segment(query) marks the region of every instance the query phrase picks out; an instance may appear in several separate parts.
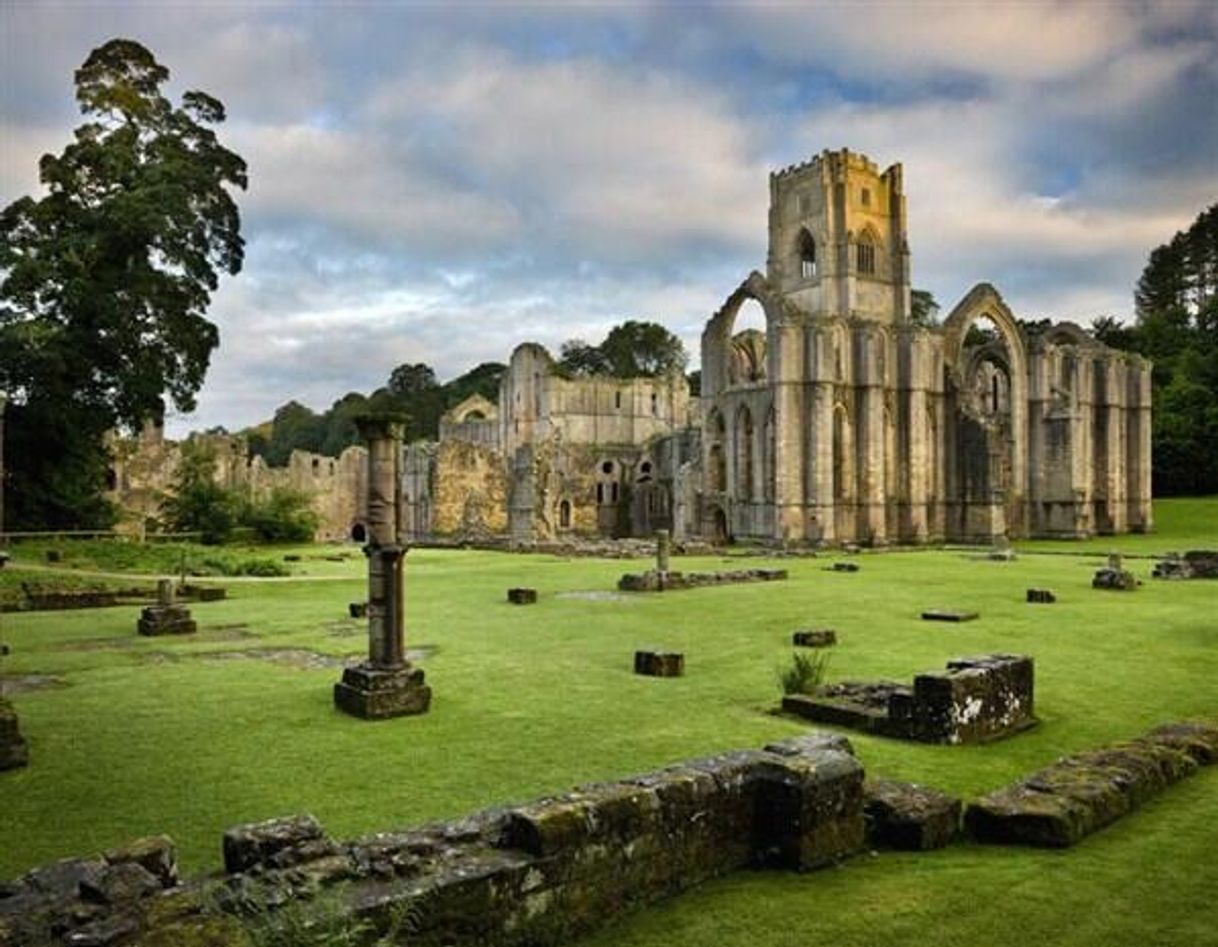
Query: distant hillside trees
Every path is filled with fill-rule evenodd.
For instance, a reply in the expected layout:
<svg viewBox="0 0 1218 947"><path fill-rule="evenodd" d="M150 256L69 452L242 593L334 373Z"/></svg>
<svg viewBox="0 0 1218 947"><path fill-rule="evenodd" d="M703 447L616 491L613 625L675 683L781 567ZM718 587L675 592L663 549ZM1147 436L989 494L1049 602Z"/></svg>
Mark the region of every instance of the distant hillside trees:
<svg viewBox="0 0 1218 947"><path fill-rule="evenodd" d="M353 418L368 410L391 410L405 414L407 418L405 434L407 441L438 438L439 420L444 412L474 394L480 394L492 401L497 399L500 379L507 367L501 363L487 362L444 384L438 383L433 369L424 363L404 364L394 369L384 386L369 395L351 392L334 402L326 412L318 413L293 400L277 409L269 426L246 431L251 455L261 455L270 466L284 466L293 450L298 449L337 457L346 447L361 443Z"/></svg>
<svg viewBox="0 0 1218 947"><path fill-rule="evenodd" d="M1154 360L1153 384L1154 388L1153 441L1154 487L1155 495L1218 494L1218 203L1201 213L1192 226L1153 251L1135 289L1136 323L1127 327L1108 317L1096 320L1092 328L1104 343L1142 354Z"/></svg>

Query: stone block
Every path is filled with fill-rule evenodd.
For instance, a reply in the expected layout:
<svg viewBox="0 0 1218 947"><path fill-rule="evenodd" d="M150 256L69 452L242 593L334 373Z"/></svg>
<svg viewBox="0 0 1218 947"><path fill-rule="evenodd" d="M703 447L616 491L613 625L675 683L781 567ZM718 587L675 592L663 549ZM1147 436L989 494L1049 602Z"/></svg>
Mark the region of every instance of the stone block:
<svg viewBox="0 0 1218 947"><path fill-rule="evenodd" d="M864 787L864 808L868 841L872 846L919 851L941 848L950 843L959 831L962 805L959 799L935 790L914 784L889 780L867 781Z"/></svg>
<svg viewBox="0 0 1218 947"><path fill-rule="evenodd" d="M1051 604L1056 602L1056 596L1051 590L1030 588L1026 590L1026 601L1029 603Z"/></svg>
<svg viewBox="0 0 1218 947"><path fill-rule="evenodd" d="M1199 721L1186 721L1159 726L1150 731L1142 740L1170 747L1185 753L1202 765L1218 764L1218 724Z"/></svg>
<svg viewBox="0 0 1218 947"><path fill-rule="evenodd" d="M819 648L831 646L836 644L836 632L832 629L806 629L793 632L793 645L801 647Z"/></svg>
<svg viewBox="0 0 1218 947"><path fill-rule="evenodd" d="M535 604L538 599L538 594L536 589L532 588L517 587L507 589L507 601L513 604L522 605Z"/></svg>
<svg viewBox="0 0 1218 947"><path fill-rule="evenodd" d="M28 745L20 733L18 716L11 703L0 696L0 771L27 766L29 759Z"/></svg>
<svg viewBox="0 0 1218 947"><path fill-rule="evenodd" d="M1005 844L1022 844L1044 847L1066 847L1123 816L1166 787L1192 773L1199 765L1195 757L1171 743L1172 728L1162 728L1141 739L1069 756L1025 779L989 794L970 804L965 815L966 828L978 841ZM1201 728L1210 735L1201 738L1218 740L1218 728Z"/></svg>
<svg viewBox="0 0 1218 947"><path fill-rule="evenodd" d="M193 619L189 610L183 606L175 605L156 605L143 608L137 624L138 633L145 636L153 636L191 634L197 632L197 624Z"/></svg>
<svg viewBox="0 0 1218 947"><path fill-rule="evenodd" d="M175 843L167 836L161 835L141 838L105 852L103 856L106 862L111 865L134 863L148 871L159 880L164 887L171 887L178 882L178 868Z"/></svg>
<svg viewBox="0 0 1218 947"><path fill-rule="evenodd" d="M348 604L349 617L353 619L362 619L367 617L368 607L367 602L352 602Z"/></svg>
<svg viewBox="0 0 1218 947"><path fill-rule="evenodd" d="M679 652L670 652L639 650L634 654L634 673L647 676L666 677L681 677L684 672L684 654Z"/></svg>
<svg viewBox="0 0 1218 947"><path fill-rule="evenodd" d="M848 573L858 572L860 568L859 564L852 562L845 562L841 561L833 563L830 571Z"/></svg>
<svg viewBox="0 0 1218 947"><path fill-rule="evenodd" d="M134 861L108 865L96 879L81 882L79 890L81 899L99 904L114 905L127 904L161 891L163 886L157 877Z"/></svg>
<svg viewBox="0 0 1218 947"><path fill-rule="evenodd" d="M430 705L431 688L425 684L423 670L409 665L396 669L381 669L364 664L344 669L342 680L334 685L334 703L340 710L365 719L381 719L427 713Z"/></svg>
<svg viewBox="0 0 1218 947"><path fill-rule="evenodd" d="M231 873L245 872L256 866L268 864L272 857L284 851L326 838L323 828L316 818L309 814L293 816L232 827L224 833L222 842L225 870Z"/></svg>
<svg viewBox="0 0 1218 947"><path fill-rule="evenodd" d="M1139 583L1133 573L1122 569L1117 569L1107 567L1096 570L1092 582L1092 589L1123 591L1133 591L1137 589Z"/></svg>
<svg viewBox="0 0 1218 947"><path fill-rule="evenodd" d="M757 778L755 828L755 861L760 864L803 871L822 867L856 853L863 847L865 836L863 817L863 767L851 754L837 750L821 749L804 755L784 757L779 761L767 761L760 769Z"/></svg>
<svg viewBox="0 0 1218 947"><path fill-rule="evenodd" d="M921 613L921 619L927 621L938 621L956 623L971 621L979 618L979 613L974 611L950 609L929 609Z"/></svg>

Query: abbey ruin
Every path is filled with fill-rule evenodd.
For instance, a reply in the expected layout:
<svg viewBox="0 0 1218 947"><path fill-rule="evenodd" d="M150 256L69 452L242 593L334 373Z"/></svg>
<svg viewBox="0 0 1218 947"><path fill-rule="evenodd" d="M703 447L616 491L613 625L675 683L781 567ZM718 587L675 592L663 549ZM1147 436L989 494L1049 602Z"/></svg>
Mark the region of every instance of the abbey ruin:
<svg viewBox="0 0 1218 947"><path fill-rule="evenodd" d="M496 403L474 396L444 416L438 441L406 446L402 482L407 531L414 540L507 538L518 543L604 536L648 536L663 527L676 538L807 543L990 542L999 537L1071 537L1151 529L1151 365L1141 357L1110 349L1071 322L1028 333L989 283L975 285L939 326L917 325L911 317L910 252L901 165L882 171L861 153L830 151L770 175L769 246L765 272L751 272L707 323L701 340L701 397L691 397L686 378L565 378L543 346L525 342L512 353ZM315 492L330 534L362 534L353 469L362 458L293 458L292 484ZM756 304L763 313L765 329L735 329L743 306ZM247 483L278 476L242 459Z"/></svg>

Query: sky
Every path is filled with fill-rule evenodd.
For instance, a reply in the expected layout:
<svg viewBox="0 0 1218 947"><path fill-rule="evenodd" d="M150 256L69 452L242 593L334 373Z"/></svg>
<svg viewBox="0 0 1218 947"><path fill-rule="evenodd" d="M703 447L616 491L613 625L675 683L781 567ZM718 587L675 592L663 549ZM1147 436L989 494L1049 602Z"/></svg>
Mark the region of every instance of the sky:
<svg viewBox="0 0 1218 947"><path fill-rule="evenodd" d="M170 97L198 88L222 100L229 115L217 133L249 166L249 189L237 195L247 244L244 270L222 281L209 312L222 338L194 414L170 413L168 432L257 423L292 398L320 411L349 391L371 392L402 362L427 362L444 381L486 361L505 361L518 343L537 340L555 350L570 337L596 342L627 317L661 322L684 339L695 368L702 325L752 269L765 269L768 173L831 147L862 151L882 166L904 164L914 287L932 291L946 312L978 281L993 282L1018 316L1090 323L1099 314L1132 319L1132 290L1149 253L1218 199L1218 4L1212 0L937 2L441 2L72 2L0 0L0 205L38 191L38 158L61 150L80 121L71 77L93 48L116 36L139 40L171 71Z"/></svg>

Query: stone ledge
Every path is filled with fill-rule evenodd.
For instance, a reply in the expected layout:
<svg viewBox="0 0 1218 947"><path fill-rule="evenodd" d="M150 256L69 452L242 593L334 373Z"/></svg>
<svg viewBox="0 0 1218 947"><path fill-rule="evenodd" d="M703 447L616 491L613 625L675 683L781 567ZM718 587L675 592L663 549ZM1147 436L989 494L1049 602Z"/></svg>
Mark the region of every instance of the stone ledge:
<svg viewBox="0 0 1218 947"><path fill-rule="evenodd" d="M626 573L619 579L618 590L630 592L654 592L754 582L780 581L788 578L787 569L755 568L750 569L703 573L686 573L671 571L663 573L653 570L642 573Z"/></svg>
<svg viewBox="0 0 1218 947"><path fill-rule="evenodd" d="M1044 847L1067 847L1137 808L1146 800L1203 766L1218 762L1218 723L1187 722L1161 726L1138 739L1066 757L1021 781L987 795L969 805L965 815L966 828L978 841L1002 844L1020 844Z"/></svg>

